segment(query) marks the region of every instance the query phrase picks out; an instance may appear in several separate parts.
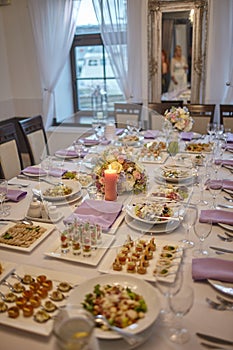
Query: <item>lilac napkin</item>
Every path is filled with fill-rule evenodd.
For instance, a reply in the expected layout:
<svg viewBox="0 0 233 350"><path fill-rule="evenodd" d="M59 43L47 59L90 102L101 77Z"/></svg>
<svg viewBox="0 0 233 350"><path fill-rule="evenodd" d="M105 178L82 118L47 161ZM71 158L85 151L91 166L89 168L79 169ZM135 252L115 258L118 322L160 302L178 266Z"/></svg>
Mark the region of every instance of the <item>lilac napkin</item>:
<svg viewBox="0 0 233 350"><path fill-rule="evenodd" d="M228 165L233 166L233 160L222 160L222 165ZM232 149L233 151L233 148ZM233 184L233 181L232 182Z"/></svg>
<svg viewBox="0 0 233 350"><path fill-rule="evenodd" d="M232 144L227 144L225 148L226 150L233 151L233 144L231 143Z"/></svg>
<svg viewBox="0 0 233 350"><path fill-rule="evenodd" d="M232 143L233 143L233 133L229 133L227 137L227 142Z"/></svg>
<svg viewBox="0 0 233 350"><path fill-rule="evenodd" d="M21 171L24 173L25 172L29 174L36 175L46 175L46 172L42 169L41 168L32 166L29 166Z"/></svg>
<svg viewBox="0 0 233 350"><path fill-rule="evenodd" d="M233 261L226 260L214 258L197 258L192 260L192 277L194 280L198 280L213 279L228 282L233 282Z"/></svg>
<svg viewBox="0 0 233 350"><path fill-rule="evenodd" d="M117 128L115 133L116 135L120 135L123 134L123 133L125 130L126 129L118 128Z"/></svg>
<svg viewBox="0 0 233 350"><path fill-rule="evenodd" d="M102 145L107 145L112 142L110 141L112 140L109 140L105 139L107 140L103 140L99 143Z"/></svg>
<svg viewBox="0 0 233 350"><path fill-rule="evenodd" d="M199 219L200 222L207 222L212 221L212 223L222 223L226 224L233 225L233 212L229 211L214 209L210 210L201 210L200 216Z"/></svg>
<svg viewBox="0 0 233 350"><path fill-rule="evenodd" d="M225 179L221 180L223 181L223 189L233 190L233 180L230 180ZM209 180L208 182L207 180L206 187L208 189L210 185L213 186L218 184L220 180Z"/></svg>
<svg viewBox="0 0 233 350"><path fill-rule="evenodd" d="M56 168L52 168L49 172L49 175L55 177L60 177L65 173L68 171L65 169Z"/></svg>
<svg viewBox="0 0 233 350"><path fill-rule="evenodd" d="M97 144L99 144L99 140L92 139L86 138L84 138L79 140L82 140L85 146L99 145Z"/></svg>
<svg viewBox="0 0 233 350"><path fill-rule="evenodd" d="M153 139L157 137L158 137L159 133L159 130L147 130L146 132L145 130L144 137L146 139Z"/></svg>
<svg viewBox="0 0 233 350"><path fill-rule="evenodd" d="M74 157L78 157L77 152L74 150L64 149L62 149L57 151L56 150L55 155L60 156ZM81 154L82 159L84 156L85 158L85 155L89 152L87 151L82 151Z"/></svg>
<svg viewBox="0 0 233 350"><path fill-rule="evenodd" d="M122 208L122 204L116 202L104 201L106 200L101 201L97 200L87 199L74 211L74 213L64 220L65 223L70 222L74 220L74 218L80 219L84 221L87 221L93 224L98 224L105 230L109 229L113 224L121 212Z"/></svg>
<svg viewBox="0 0 233 350"><path fill-rule="evenodd" d="M181 132L181 134L180 135L182 140L191 141L193 137L193 132Z"/></svg>
<svg viewBox="0 0 233 350"><path fill-rule="evenodd" d="M25 191L18 190L8 189L7 194L7 200L15 202L18 202L25 198L25 197L27 194L27 192Z"/></svg>

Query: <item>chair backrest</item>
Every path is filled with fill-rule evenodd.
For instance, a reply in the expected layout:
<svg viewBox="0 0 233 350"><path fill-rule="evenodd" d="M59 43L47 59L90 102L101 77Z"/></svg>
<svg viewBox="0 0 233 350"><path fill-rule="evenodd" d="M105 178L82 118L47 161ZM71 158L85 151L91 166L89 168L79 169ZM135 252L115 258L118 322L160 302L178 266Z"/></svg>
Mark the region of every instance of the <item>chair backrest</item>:
<svg viewBox="0 0 233 350"><path fill-rule="evenodd" d="M220 104L220 124L223 124L224 126L224 128L232 129L233 131L233 104Z"/></svg>
<svg viewBox="0 0 233 350"><path fill-rule="evenodd" d="M142 104L132 103L115 103L114 106L114 112L116 125L118 128L122 128L126 127L127 123L127 121L131 120L133 121L137 121L141 120L142 106Z"/></svg>
<svg viewBox="0 0 233 350"><path fill-rule="evenodd" d="M41 161L41 157L45 155L49 155L49 150L47 142L47 138L44 127L42 118L39 114L38 116L34 116L23 120L20 120L19 123L20 126L25 139L25 142L27 146L29 155L30 157L31 165L39 164Z"/></svg>
<svg viewBox="0 0 233 350"><path fill-rule="evenodd" d="M0 126L0 176L8 180L20 174L23 167L21 155L19 148L18 138L15 126L13 123L7 123Z"/></svg>
<svg viewBox="0 0 233 350"><path fill-rule="evenodd" d="M149 103L148 106L149 109L157 112L163 116L166 110L170 110L173 106L176 107L183 107L183 100L175 100L173 101L168 101Z"/></svg>
<svg viewBox="0 0 233 350"><path fill-rule="evenodd" d="M199 133L204 134L207 132L207 127L208 123L212 123L214 120L215 104L188 104L185 106L189 109L190 114L194 120L192 131Z"/></svg>

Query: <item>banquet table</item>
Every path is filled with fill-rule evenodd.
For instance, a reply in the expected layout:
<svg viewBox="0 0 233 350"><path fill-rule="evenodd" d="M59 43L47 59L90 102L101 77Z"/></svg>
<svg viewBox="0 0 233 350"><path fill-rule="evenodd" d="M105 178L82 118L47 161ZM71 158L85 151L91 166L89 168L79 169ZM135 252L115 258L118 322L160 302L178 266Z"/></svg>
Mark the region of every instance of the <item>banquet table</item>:
<svg viewBox="0 0 233 350"><path fill-rule="evenodd" d="M184 281L194 288L194 305L183 320L191 335L190 341L181 345L173 343L169 340L169 327L162 323L160 315L150 329L148 339L137 348L141 350L151 350L157 349L161 350L180 349L188 350L205 349L201 344L202 340L195 335L196 332L206 333L233 341L232 327L233 323L233 313L229 311L220 311L211 309L204 298L215 299L218 292L206 281L193 281L192 276L192 248L184 251ZM28 265L40 268L42 273L47 270L59 271L62 275L71 274L75 275L79 283L100 275L99 266L101 262L96 266L58 259L45 255L59 236L59 230L63 225L63 219L53 225L53 232L30 252L26 252L0 247L0 261L9 261L17 266ZM53 350L59 349L54 335L45 336L2 324L0 328L1 349L8 350L16 349ZM10 189L18 189L17 183L25 183L30 186L19 189L27 192L27 196L19 202L6 202L10 207L10 219L20 219L24 217L32 197L32 190L37 184L34 178L25 178L11 179L17 185L9 185ZM169 233L152 234L157 242L167 242L178 243L184 236L184 227L180 224L175 230ZM216 236L223 233L224 229L218 225L214 225L211 234L205 241L205 247L216 246L233 249L233 243L223 242ZM115 236L116 242L122 242L129 234L133 237L139 237L142 233L128 226L123 218L113 235ZM103 350L111 349L128 348L125 343L114 340L106 342L102 341L93 344L93 348ZM154 170L162 164L145 163L144 165L149 176L149 191L155 183ZM117 200L125 205L133 198L144 197L144 193L137 195L125 193L118 196ZM64 217L68 217L81 202L59 207ZM199 186L194 186L194 191L191 201L195 204L201 196ZM71 170L76 170L76 161L68 160L61 165L65 168ZM211 257L222 258L233 260L233 254L217 255L213 250L209 249ZM223 179L232 179L232 173L223 166L220 170ZM224 198L224 191L217 199L217 203L230 204ZM160 302L164 302L164 298L158 291L153 282L149 282L154 286L154 290L158 295ZM206 200L212 204L212 197L207 189L204 194ZM224 159L232 159L232 153L224 151ZM191 229L191 239L198 245L198 239ZM88 191L84 188L83 197L88 199ZM224 346L224 350L232 348L232 346ZM87 168L84 170L91 173L92 169ZM1 222L0 228L7 223ZM233 213L233 209L227 209ZM170 161L169 156L166 162Z"/></svg>

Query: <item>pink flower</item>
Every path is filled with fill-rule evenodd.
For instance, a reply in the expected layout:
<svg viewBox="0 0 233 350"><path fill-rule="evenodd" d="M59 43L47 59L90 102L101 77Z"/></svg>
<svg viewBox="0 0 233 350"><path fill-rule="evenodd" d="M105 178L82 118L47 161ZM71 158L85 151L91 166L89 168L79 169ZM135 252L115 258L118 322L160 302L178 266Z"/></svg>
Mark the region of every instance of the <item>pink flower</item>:
<svg viewBox="0 0 233 350"><path fill-rule="evenodd" d="M138 180L139 178L140 180L141 176L140 171L139 173L136 169L134 172L133 170L133 175L134 179Z"/></svg>

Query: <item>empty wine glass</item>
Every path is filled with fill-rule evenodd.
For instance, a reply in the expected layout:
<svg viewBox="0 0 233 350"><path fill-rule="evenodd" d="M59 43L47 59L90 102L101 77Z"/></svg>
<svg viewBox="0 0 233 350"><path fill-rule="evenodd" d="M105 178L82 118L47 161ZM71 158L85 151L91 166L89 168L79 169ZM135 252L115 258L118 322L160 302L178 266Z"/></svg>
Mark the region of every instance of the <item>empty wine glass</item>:
<svg viewBox="0 0 233 350"><path fill-rule="evenodd" d="M195 225L194 226L194 231L196 235L199 239L199 247L193 251L193 256L197 257L201 257L209 255L209 254L208 250L203 248L203 244L205 240L210 234L212 230L212 221L209 221L204 223L197 221Z"/></svg>
<svg viewBox="0 0 233 350"><path fill-rule="evenodd" d="M184 327L182 325L182 318L189 312L193 305L194 297L194 292L192 288L188 285L187 284L183 284L177 294L169 294L168 300L171 311L173 312L176 317L176 325L172 331L170 338L171 341L179 344L183 344L187 342L189 340L190 336L188 330Z"/></svg>
<svg viewBox="0 0 233 350"><path fill-rule="evenodd" d="M46 157L42 159L41 163L41 167L46 173L46 177L48 178L52 167L53 161L51 156L46 156Z"/></svg>
<svg viewBox="0 0 233 350"><path fill-rule="evenodd" d="M194 246L194 242L189 239L189 236L191 228L195 225L197 218L198 214L197 209L197 207L191 204L184 204L180 209L180 214L183 226L185 227L186 232L185 237L182 241L184 245L183 247L186 248L191 248Z"/></svg>
<svg viewBox="0 0 233 350"><path fill-rule="evenodd" d="M208 183L207 185L209 190L211 194L213 199L212 208L215 209L216 209L216 200L217 196L221 193L223 186L223 180L216 177L212 177Z"/></svg>
<svg viewBox="0 0 233 350"><path fill-rule="evenodd" d="M199 171L199 184L200 194L200 198L198 202L196 203L200 206L205 206L209 203L204 199L204 194L206 183L208 176L206 169L207 168L201 168L203 169Z"/></svg>
<svg viewBox="0 0 233 350"><path fill-rule="evenodd" d="M215 136L217 125L217 123L208 123L207 126L207 133L209 134L210 140L211 142L213 139L214 134Z"/></svg>
<svg viewBox="0 0 233 350"><path fill-rule="evenodd" d="M4 207L4 202L6 198L7 194L8 186L7 180L4 179L0 179L0 204L1 202L0 214L1 216L5 216L9 215L9 211Z"/></svg>
<svg viewBox="0 0 233 350"><path fill-rule="evenodd" d="M77 162L76 162L78 170L80 171L81 169L82 164L82 160L84 148L83 140L79 139L78 139L74 141L73 144L74 149L77 155Z"/></svg>

